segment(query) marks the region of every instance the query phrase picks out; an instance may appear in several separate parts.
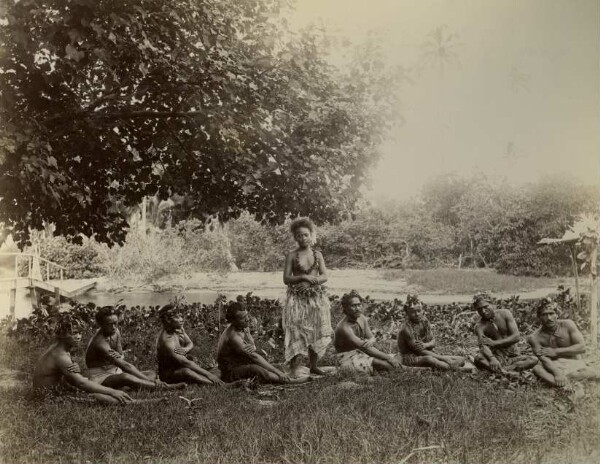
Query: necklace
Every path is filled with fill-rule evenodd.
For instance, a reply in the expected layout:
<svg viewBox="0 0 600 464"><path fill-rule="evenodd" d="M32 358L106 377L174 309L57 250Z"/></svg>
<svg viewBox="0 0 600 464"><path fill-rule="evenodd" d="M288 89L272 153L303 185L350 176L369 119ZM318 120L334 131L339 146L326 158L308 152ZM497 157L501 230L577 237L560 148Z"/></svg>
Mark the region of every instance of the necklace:
<svg viewBox="0 0 600 464"><path fill-rule="evenodd" d="M313 255L313 262L311 266L307 269L302 266L300 262L300 252L298 251L296 252L295 257L295 269L301 273L304 274L310 274L312 270L317 269L318 269L318 263L316 254L316 250L312 249Z"/></svg>

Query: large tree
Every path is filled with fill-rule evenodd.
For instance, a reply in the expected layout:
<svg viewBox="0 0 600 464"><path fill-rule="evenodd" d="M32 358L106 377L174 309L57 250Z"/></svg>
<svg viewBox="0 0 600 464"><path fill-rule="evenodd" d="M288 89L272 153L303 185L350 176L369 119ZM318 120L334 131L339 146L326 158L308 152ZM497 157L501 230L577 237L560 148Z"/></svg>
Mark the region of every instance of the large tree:
<svg viewBox="0 0 600 464"><path fill-rule="evenodd" d="M317 220L330 220L353 207L370 165L377 159L377 146L392 116L391 80L369 62L377 57L361 56L361 66L351 65L344 72L329 65L319 34L310 31L294 34L284 28L279 0L22 0L7 6L0 27L0 108L2 119L0 139L0 221L19 245L27 244L30 229L39 229L47 222L56 224L56 233L76 240L80 232L107 243L122 242L128 229L122 208L139 203L144 196L157 194L162 200L175 195L186 197L187 213L200 218L216 214L225 221L246 209L262 221L279 222L289 214L309 214Z"/></svg>

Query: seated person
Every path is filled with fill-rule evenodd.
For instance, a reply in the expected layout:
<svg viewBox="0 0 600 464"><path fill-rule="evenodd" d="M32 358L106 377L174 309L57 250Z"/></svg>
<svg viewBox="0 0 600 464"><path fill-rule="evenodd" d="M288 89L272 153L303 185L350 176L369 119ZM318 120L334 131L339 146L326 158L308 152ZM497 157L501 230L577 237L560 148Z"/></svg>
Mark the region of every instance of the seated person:
<svg viewBox="0 0 600 464"><path fill-rule="evenodd" d="M80 346L82 336L79 327L65 315L59 322L56 332L56 341L42 355L37 362L34 370L33 381L34 390L58 394L76 392L78 389L90 393L90 397L103 404L125 404L133 402L132 398L125 392L104 386L89 380L82 375L79 366L71 359L71 352Z"/></svg>
<svg viewBox="0 0 600 464"><path fill-rule="evenodd" d="M580 358L586 351L583 336L573 321L568 319L558 319L557 304L546 298L537 308L537 316L542 326L528 337L528 341L540 362L533 370L534 374L547 383L553 386L562 387L570 380L598 379L599 375Z"/></svg>
<svg viewBox="0 0 600 464"><path fill-rule="evenodd" d="M477 367L495 372L507 374L532 368L538 362L535 356L520 355L517 345L520 339L520 333L512 313L507 309L498 308L491 303L491 298L486 295L479 295L474 298L473 307L479 313L480 317L475 329L479 345L479 352L474 361Z"/></svg>
<svg viewBox="0 0 600 464"><path fill-rule="evenodd" d="M429 367L444 370L459 368L465 365L465 358L458 356L445 356L435 352L434 353L435 341L429 321L424 315L424 309L422 304L416 296L408 295L404 310L406 315L406 319L399 332L398 337L398 344L399 350L402 355L402 362L404 366L419 367Z"/></svg>
<svg viewBox="0 0 600 464"><path fill-rule="evenodd" d="M160 309L159 315L163 328L158 336L157 343L158 375L161 380L170 384L181 382L203 385L223 385L224 383L219 377L202 368L196 363L186 357L191 342L183 330L183 320L174 305L168 304Z"/></svg>
<svg viewBox="0 0 600 464"><path fill-rule="evenodd" d="M248 328L248 313L240 302L234 302L229 305L226 312L226 319L230 323L218 339L217 358L223 381L229 382L249 378L256 378L262 383L302 383L310 380L307 376L292 379L286 374L269 363L264 357L257 353L255 344Z"/></svg>
<svg viewBox="0 0 600 464"><path fill-rule="evenodd" d="M159 380L153 371L146 371L142 372L124 359L120 332L118 328L118 316L114 307L106 306L99 309L95 316L96 322L100 327L88 344L85 355L85 361L88 368L88 378L96 383L116 389L124 387L147 389L151 390L159 388L170 389L185 388L185 384L169 385Z"/></svg>
<svg viewBox="0 0 600 464"><path fill-rule="evenodd" d="M341 303L345 315L337 325L334 334L334 346L337 352L338 361L341 369L345 369L372 375L376 371L380 372L402 367L400 359L392 354L387 354L374 347L375 339L369 327L367 320L361 313L363 301L360 295L354 291L342 296Z"/></svg>

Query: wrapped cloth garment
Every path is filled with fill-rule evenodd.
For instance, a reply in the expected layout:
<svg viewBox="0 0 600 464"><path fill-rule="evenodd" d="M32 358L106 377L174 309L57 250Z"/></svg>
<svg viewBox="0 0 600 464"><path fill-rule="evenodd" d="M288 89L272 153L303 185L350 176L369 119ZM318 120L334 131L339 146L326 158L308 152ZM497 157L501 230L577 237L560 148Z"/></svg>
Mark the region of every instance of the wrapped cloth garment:
<svg viewBox="0 0 600 464"><path fill-rule="evenodd" d="M552 360L553 366L560 370L563 374L568 377L570 375L575 373L588 367L586 363L583 359L560 358Z"/></svg>
<svg viewBox="0 0 600 464"><path fill-rule="evenodd" d="M284 343L285 347L285 359L287 363L297 355L307 355L309 345L317 353L318 357L322 357L331 341L333 333L331 322L331 313L329 300L324 285L316 284L308 287L289 285L283 307L282 323L285 335Z"/></svg>
<svg viewBox="0 0 600 464"><path fill-rule="evenodd" d="M373 366L373 360L375 359L360 350L356 349L354 350L348 351L337 354L337 359L339 364L340 370L343 370L373 375L374 371Z"/></svg>
<svg viewBox="0 0 600 464"><path fill-rule="evenodd" d="M123 372L120 368L114 365L107 365L88 369L87 376L90 380L96 383L101 384L109 377L113 375L119 374Z"/></svg>

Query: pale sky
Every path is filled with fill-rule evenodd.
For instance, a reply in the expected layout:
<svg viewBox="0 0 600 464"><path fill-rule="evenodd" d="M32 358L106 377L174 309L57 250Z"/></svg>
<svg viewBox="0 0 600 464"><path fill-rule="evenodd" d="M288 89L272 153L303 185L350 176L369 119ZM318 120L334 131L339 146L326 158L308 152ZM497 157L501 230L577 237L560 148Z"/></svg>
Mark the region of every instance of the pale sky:
<svg viewBox="0 0 600 464"><path fill-rule="evenodd" d="M321 24L337 36L360 43L370 30L380 34L390 65L400 64L414 70L423 62L423 44L434 29L443 25L444 36L455 34L448 47L455 55L443 70L434 64L415 74L415 83L404 85L401 91L404 125L393 131L382 148L383 157L372 173L373 189L367 197L407 198L418 192L427 180L447 172L468 175L480 172L491 178L509 179L517 183L533 181L547 175L563 174L586 184L598 184L599 168L599 23L599 2L595 0L298 0L290 21L293 27L301 27L313 22Z"/></svg>

